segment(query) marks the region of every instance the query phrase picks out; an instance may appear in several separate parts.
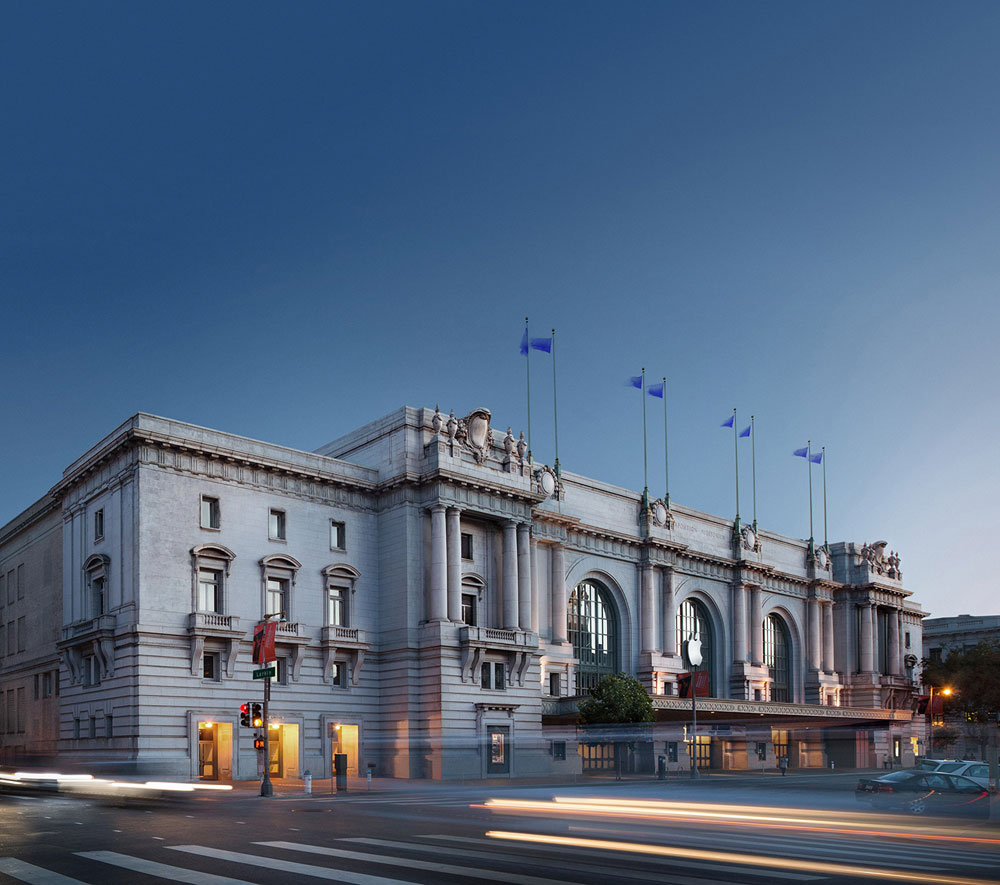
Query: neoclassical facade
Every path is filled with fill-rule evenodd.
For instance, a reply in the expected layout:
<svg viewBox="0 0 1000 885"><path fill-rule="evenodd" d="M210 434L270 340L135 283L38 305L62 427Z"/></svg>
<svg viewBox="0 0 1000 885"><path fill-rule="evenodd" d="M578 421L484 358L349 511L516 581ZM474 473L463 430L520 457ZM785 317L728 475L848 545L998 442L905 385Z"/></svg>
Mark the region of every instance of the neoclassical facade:
<svg viewBox="0 0 1000 885"><path fill-rule="evenodd" d="M828 549L707 514L528 461L524 441L494 428L488 409L462 416L406 407L309 453L144 414L132 417L75 461L43 499L0 530L0 690L5 709L0 731L4 761L33 757L148 770L194 778L255 778L264 762L253 748L253 731L239 725L239 705L262 697L249 650L252 627L266 615L280 615L271 701L271 776L330 775L333 753L346 753L351 773L440 778L518 777L598 771L609 764L609 745L626 736L634 769L651 771L659 756L670 770L687 768L693 748L701 766L720 768L768 767L787 755L792 766L854 766L911 761L924 722L913 722L914 670L921 645L921 611L903 587L898 556L876 544L837 543ZM603 674L636 675L653 698L656 722L617 733L579 727L575 703ZM698 698L700 730L690 733L690 700L678 694L679 678L691 670L687 642L700 639L707 696Z"/></svg>

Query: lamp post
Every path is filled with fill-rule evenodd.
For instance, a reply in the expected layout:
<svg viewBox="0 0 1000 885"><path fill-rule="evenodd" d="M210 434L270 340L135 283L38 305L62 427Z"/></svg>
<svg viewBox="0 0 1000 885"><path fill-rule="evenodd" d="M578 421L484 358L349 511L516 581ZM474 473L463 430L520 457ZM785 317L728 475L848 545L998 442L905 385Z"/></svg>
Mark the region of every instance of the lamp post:
<svg viewBox="0 0 1000 885"><path fill-rule="evenodd" d="M929 725L928 728L928 758L933 758L934 742L934 711L933 706L934 686L931 684L928 702ZM950 696L953 690L949 687L944 687L940 692L945 696Z"/></svg>
<svg viewBox="0 0 1000 885"><path fill-rule="evenodd" d="M697 631L687 640L687 655L691 668L690 691L691 689L692 711L691 778L699 777L697 754L698 750L697 739L696 678L697 667L702 663L701 642Z"/></svg>

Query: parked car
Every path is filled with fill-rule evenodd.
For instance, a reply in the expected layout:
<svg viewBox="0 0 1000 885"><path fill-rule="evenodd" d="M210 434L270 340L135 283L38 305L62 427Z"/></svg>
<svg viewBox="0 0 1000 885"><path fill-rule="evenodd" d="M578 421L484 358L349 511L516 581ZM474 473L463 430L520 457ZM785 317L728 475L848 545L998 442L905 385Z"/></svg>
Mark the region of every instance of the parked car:
<svg viewBox="0 0 1000 885"><path fill-rule="evenodd" d="M929 814L950 814L986 816L989 810L989 793L985 788L969 778L945 773L914 770L899 770L877 777L860 779L856 789L856 798L878 809L900 809L916 815Z"/></svg>
<svg viewBox="0 0 1000 885"><path fill-rule="evenodd" d="M989 764L981 761L944 761L934 770L943 773L958 775L971 779L984 788L989 788Z"/></svg>
<svg viewBox="0 0 1000 885"><path fill-rule="evenodd" d="M922 758L916 763L915 768L919 770L928 771L936 771L941 765L960 762L959 760L949 759L940 759Z"/></svg>

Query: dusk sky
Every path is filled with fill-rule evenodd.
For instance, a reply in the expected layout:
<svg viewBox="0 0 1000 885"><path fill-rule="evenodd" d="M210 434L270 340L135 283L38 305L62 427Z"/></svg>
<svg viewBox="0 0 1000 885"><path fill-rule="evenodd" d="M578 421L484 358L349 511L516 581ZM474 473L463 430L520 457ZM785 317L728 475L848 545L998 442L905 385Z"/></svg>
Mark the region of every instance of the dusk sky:
<svg viewBox="0 0 1000 885"><path fill-rule="evenodd" d="M0 284L4 309L0 523L10 519L54 486L67 464L138 410L310 451L402 405L491 410L496 429L526 430L525 366L518 347L527 314L535 336L557 328L559 455L564 469L636 490L643 484L641 396L623 383L645 366L650 382L668 377L671 499L680 504L734 516L733 435L719 426L736 406L741 427L756 415L758 522L766 529L803 539L809 532L806 465L793 448L827 446L830 540L885 541L901 555L904 584L933 616L1000 613L994 562L1000 491L997 333L1000 329L1000 4L993 2L742 3L411 2L1 3L0 13ZM551 357L532 353L532 445L536 460L553 461ZM648 397L650 490L664 493L662 403ZM750 450L741 448L741 515L750 516ZM822 473L814 467L816 537L822 539Z"/></svg>

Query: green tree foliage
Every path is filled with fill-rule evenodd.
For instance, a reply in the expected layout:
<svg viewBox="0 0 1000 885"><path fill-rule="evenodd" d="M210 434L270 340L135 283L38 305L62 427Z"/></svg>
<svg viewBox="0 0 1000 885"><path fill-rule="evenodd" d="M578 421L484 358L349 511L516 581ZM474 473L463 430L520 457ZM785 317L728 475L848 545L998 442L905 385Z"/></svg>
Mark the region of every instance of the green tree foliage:
<svg viewBox="0 0 1000 885"><path fill-rule="evenodd" d="M654 716L652 703L647 692L638 680L623 673L613 675L604 675L591 690L591 697L580 702L578 706L581 721L586 725L640 723L653 721Z"/></svg>

